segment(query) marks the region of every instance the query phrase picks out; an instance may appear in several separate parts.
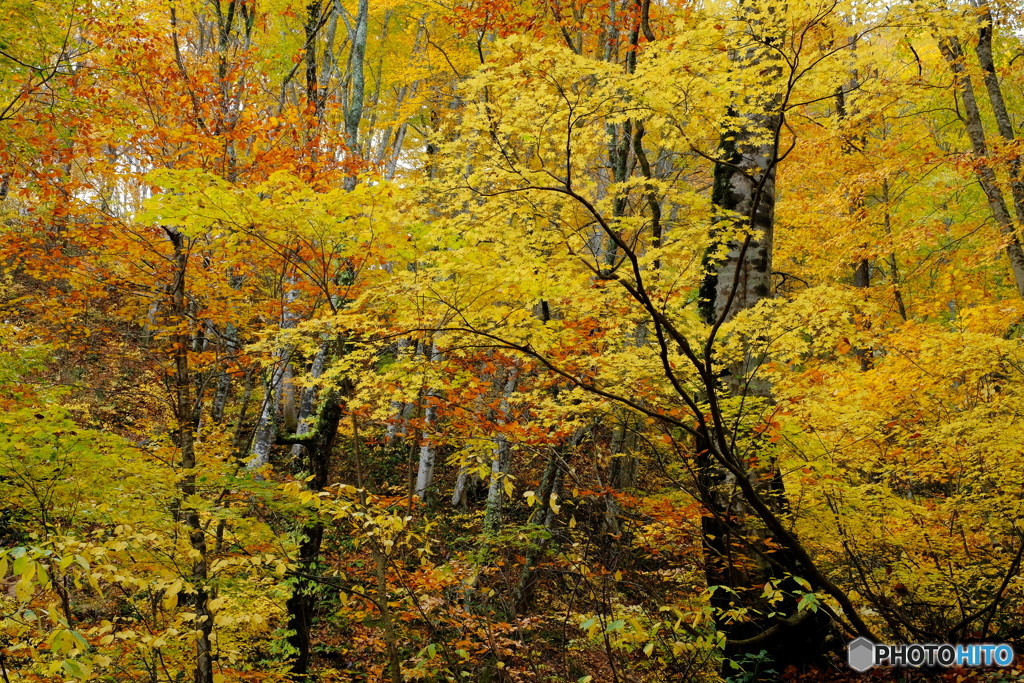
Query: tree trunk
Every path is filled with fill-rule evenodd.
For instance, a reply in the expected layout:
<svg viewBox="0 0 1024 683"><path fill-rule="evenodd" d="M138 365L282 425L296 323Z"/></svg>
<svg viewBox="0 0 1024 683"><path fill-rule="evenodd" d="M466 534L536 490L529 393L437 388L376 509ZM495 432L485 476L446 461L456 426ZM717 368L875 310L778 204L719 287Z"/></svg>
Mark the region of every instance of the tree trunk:
<svg viewBox="0 0 1024 683"><path fill-rule="evenodd" d="M264 399L251 450L251 456L246 465L249 470L256 470L269 464L271 450L274 446L277 429L277 418L276 389L283 381L289 350L282 350L281 355L270 376L264 390Z"/></svg>
<svg viewBox="0 0 1024 683"><path fill-rule="evenodd" d="M308 674L311 657L311 632L315 615L317 582L311 576L315 571L322 543L324 528L322 523L312 523L303 527L297 560L297 568L291 575L292 592L286 603L286 609L288 616L287 629L290 633L287 638L288 644L297 651L290 670L293 675L304 677Z"/></svg>
<svg viewBox="0 0 1024 683"><path fill-rule="evenodd" d="M556 518L551 505L553 495L557 495L561 488L565 473L576 448L587 433L587 429L578 429L565 443L553 448L537 489L537 504L531 512L529 520L530 525L543 525L548 534L528 548L513 595L513 607L516 615L522 615L529 611L534 601L537 582L537 571L550 540L550 532Z"/></svg>
<svg viewBox="0 0 1024 683"><path fill-rule="evenodd" d="M956 37L938 38L939 48L954 74L964 106L964 123L975 157L979 160L974 169L987 198L991 213L1007 243L1005 247L1018 295L1024 298L1024 251L1018 237L1015 223L988 157L988 146L981 116L970 76L966 73L965 58L960 42ZM991 95L999 90L997 81L989 91ZM1024 191L1020 199L1024 209ZM997 96L1001 103L1001 92ZM989 41L989 59L991 54ZM980 44L979 49L985 51Z"/></svg>
<svg viewBox="0 0 1024 683"><path fill-rule="evenodd" d="M297 568L291 573L292 593L286 604L288 616L288 630L294 632L288 638L288 643L298 651L296 658L292 665L292 674L307 675L310 661L310 635L314 619L317 600L316 593L319 583L316 579L318 561L324 533L324 524L314 520L303 527L298 556ZM325 395L313 429L306 434L278 437L281 443L301 444L308 454L308 466L311 476L308 485L312 491L322 491L328 483L330 460L342 413L337 391L331 390Z"/></svg>
<svg viewBox="0 0 1024 683"><path fill-rule="evenodd" d="M994 23L988 0L972 0L973 4L981 11L978 18L981 23L978 33L979 37L976 50L990 102L1000 135L1006 142L1014 142L1015 133L995 68L992 44L994 28ZM1021 175L1021 155L1013 154L1009 160L1010 188L1018 224L1024 222L1024 179Z"/></svg>
<svg viewBox="0 0 1024 683"><path fill-rule="evenodd" d="M225 329L226 349L226 356L222 362L222 368L218 380L213 402L211 408L211 421L215 424L221 424L223 420L231 385L231 377L230 370L232 366L232 361L236 360L236 354L239 346L235 326L228 322Z"/></svg>
<svg viewBox="0 0 1024 683"><path fill-rule="evenodd" d="M278 428L277 418L286 377L290 372L289 368L293 351L293 347L282 347L277 355L277 359L265 390L263 406L255 433L251 457L247 465L248 469L255 470L268 464ZM294 275L286 275L283 279L285 289L282 298L281 329L290 329L295 327L298 318L290 305L298 298L299 291L294 285Z"/></svg>
<svg viewBox="0 0 1024 683"><path fill-rule="evenodd" d="M436 422L436 405L432 399L436 396L436 391L432 388L428 388L424 393L424 409L423 430L415 489L415 494L424 502L431 502L427 497L434 498L432 489L435 465L436 463L436 451L434 443L431 437L431 430ZM431 342L428 362L432 364L440 363L441 354L436 344Z"/></svg>
<svg viewBox="0 0 1024 683"><path fill-rule="evenodd" d="M495 438L495 444L491 467L491 475L485 507L484 529L492 533L498 531L501 525L505 478L508 472L510 461L510 445L506 434L499 433ZM500 407L502 414L496 422L501 426L508 421L510 409L508 400L517 386L519 369L517 365L509 369L502 391L502 397Z"/></svg>
<svg viewBox="0 0 1024 683"><path fill-rule="evenodd" d="M401 660L391 609L389 604L390 596L387 579L387 558L384 547L377 538L370 538L368 543L374 561L377 584L376 597L372 599L380 614L388 662L387 670L390 683L402 683ZM365 481L363 476L364 466L358 428L358 420L353 412L352 417L352 444L353 458L356 465L356 483L360 504L364 509L368 509L368 498Z"/></svg>
<svg viewBox="0 0 1024 683"><path fill-rule="evenodd" d="M316 387L308 387L303 390L297 414L297 424L295 430L297 435L303 435L309 432L314 414L318 392ZM314 358L310 368L310 377L319 378L324 371L328 354L329 343L323 342ZM291 455L294 461L301 461L305 447L299 443L292 446Z"/></svg>
<svg viewBox="0 0 1024 683"><path fill-rule="evenodd" d="M739 443L750 434L738 434L720 424L714 429L702 429L697 445L698 490L706 512L702 520L706 578L712 593L711 602L728 643L727 654L768 650L779 672L791 664L800 666L820 658L832 629L829 617L823 612L799 611L794 593L801 588L791 577L803 577L808 569L794 551L770 548L763 542L773 533L756 522L768 513L776 524L783 524L789 512L782 478L776 466L756 450L738 453ZM775 183L780 131L783 125L781 65L771 49L748 49L734 57L743 69L758 68L767 81L764 94L749 96L744 104L756 115L734 112L746 122L724 135L720 148L720 162L715 166L712 202L722 211L711 230L712 245L704 261L707 272L700 294L700 311L712 331L709 349L720 326L770 296L774 234ZM765 358L749 345L742 359L716 380L709 376L709 392L745 398L738 410L756 410L772 397L770 384L756 375ZM740 7L754 44L769 45L782 39L782 30L773 12L748 1ZM761 596L763 588L769 580L791 596L771 607ZM749 608L746 620L721 617L739 607ZM786 616L766 616L774 611ZM787 532L795 546L799 542ZM718 410L717 396L711 396ZM739 424L732 415L729 423Z"/></svg>
<svg viewBox="0 0 1024 683"><path fill-rule="evenodd" d="M395 447L408 436L409 426L408 422L413 416L415 409L415 402L408 403L398 400L391 400L390 405L392 417L386 428L385 439L385 445L389 447ZM396 345L396 356L400 358L405 356L410 343L409 338L401 338ZM420 348L418 344L415 350Z"/></svg>
<svg viewBox="0 0 1024 683"><path fill-rule="evenodd" d="M640 425L630 428L630 411L622 410L620 414L621 420L614 428L610 445L609 484L610 488L620 491L636 488L639 462L634 453L636 442L636 431ZM603 532L613 545L612 550L619 556L622 549L628 548L629 540L623 538L623 525L620 520L621 512L616 498L610 492L603 495L605 507Z"/></svg>
<svg viewBox="0 0 1024 683"><path fill-rule="evenodd" d="M189 332L190 322L187 309L186 280L189 253L185 235L177 231L168 229L167 233L174 247L176 271L171 293L174 325L172 339L175 374L175 410L183 476L180 487L183 501L197 494L195 471L197 464L195 451L193 415L195 406L192 400L189 364ZM192 565L191 580L195 590L194 599L196 615L196 662L194 672L194 683L213 683L213 670L211 636L213 625L213 616L208 607L207 566L207 550L205 536L197 509L179 503L179 518L183 518L190 530L190 544L196 555Z"/></svg>
<svg viewBox="0 0 1024 683"><path fill-rule="evenodd" d="M305 74L306 96L307 105L315 116L318 123L321 119L324 100L319 92L320 84L320 79L318 75L318 66L317 35L323 23L322 18L322 0L311 0L306 7L306 21L304 26L305 38Z"/></svg>
<svg viewBox="0 0 1024 683"><path fill-rule="evenodd" d="M348 95L344 112L344 131L350 159L354 160L360 152L359 128L363 112L365 96L365 76L364 72L368 27L368 0L359 0L355 27L349 32L352 44L349 63L349 79L351 90ZM345 178L344 187L350 190L354 188L357 180L355 174L351 174Z"/></svg>

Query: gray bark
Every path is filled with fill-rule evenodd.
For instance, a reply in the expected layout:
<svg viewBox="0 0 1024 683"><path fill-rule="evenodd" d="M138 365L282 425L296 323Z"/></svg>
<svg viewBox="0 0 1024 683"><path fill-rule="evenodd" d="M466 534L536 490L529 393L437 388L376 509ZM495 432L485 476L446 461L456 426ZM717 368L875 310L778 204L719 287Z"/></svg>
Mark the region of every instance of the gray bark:
<svg viewBox="0 0 1024 683"><path fill-rule="evenodd" d="M218 378L218 382L211 410L211 419L214 424L220 424L223 419L231 384L231 376L228 370L231 360L237 352L239 347L236 328L233 324L227 323L225 329L225 349L227 353L227 358L224 363L222 371Z"/></svg>
<svg viewBox="0 0 1024 683"><path fill-rule="evenodd" d="M718 321L728 322L740 311L750 308L769 295L774 235L775 159L775 145L747 144L754 131L736 133L735 140L723 140L724 163L716 165L713 202L721 208L735 213L744 224L746 237L727 239L725 256L710 265L711 270L702 290L704 318L712 324ZM714 248L719 247L718 235L725 229L734 229L733 218L721 219L713 235ZM763 129L777 126L777 122L769 120L758 122Z"/></svg>
<svg viewBox="0 0 1024 683"><path fill-rule="evenodd" d="M997 127L1002 138L1009 142L1015 141L1015 133L995 68L992 45L994 26L988 0L973 0L973 4L982 11L979 19L982 23L979 29L979 38L976 50ZM1021 176L1021 156L1013 155L1009 160L1010 187L1018 223L1024 222L1024 180Z"/></svg>
<svg viewBox="0 0 1024 683"><path fill-rule="evenodd" d="M288 361L289 351L282 351L281 356L271 372L264 393L264 399L253 442L251 456L246 465L248 469L255 470L268 464L272 448L275 443L277 428L277 407L275 399L277 392L277 388L283 380Z"/></svg>
<svg viewBox="0 0 1024 683"><path fill-rule="evenodd" d="M620 414L621 420L613 428L610 448L609 485L619 491L636 487L639 464L637 457L633 454L636 444L636 432L630 428L630 412L623 410ZM621 537L624 528L620 522L621 511L614 496L607 492L603 497L605 505L605 513L603 523L603 532L614 537ZM599 482L601 477L600 472L595 472Z"/></svg>
<svg viewBox="0 0 1024 683"><path fill-rule="evenodd" d="M303 390L298 410L295 433L299 435L308 434L314 415L318 392L316 387L308 387ZM325 368L328 355L329 342L323 342L320 347L312 362L309 375L315 379L321 376ZM299 443L292 446L291 455L294 460L301 460L305 447Z"/></svg>
<svg viewBox="0 0 1024 683"><path fill-rule="evenodd" d="M509 469L510 457L510 446L507 436L499 433L495 438L495 444L491 466L491 474L485 508L484 528L489 531L497 531L501 525L503 501L504 497L504 481ZM505 424L510 410L509 399L514 392L518 381L519 371L518 366L513 366L508 372L503 388L500 406L503 416L497 420L497 424Z"/></svg>
<svg viewBox="0 0 1024 683"><path fill-rule="evenodd" d="M142 344L147 345L151 343L157 334L153 331L156 327L157 317L160 311L160 299L155 296L148 310L146 319L140 334L140 340ZM159 287L158 290L163 290L163 287Z"/></svg>
<svg viewBox="0 0 1024 683"><path fill-rule="evenodd" d="M938 38L939 48L954 74L964 107L964 123L973 152L980 162L975 166L977 178L987 198L990 210L1003 236L1008 240L1006 251L1018 294L1024 299L1024 253L1017 235L1015 223L1011 215L1004 195L998 184L995 172L988 159L988 146L981 116L970 75L966 73L964 53L958 38Z"/></svg>
<svg viewBox="0 0 1024 683"><path fill-rule="evenodd" d="M277 359L265 390L263 406L257 426L252 449L252 456L246 467L250 469L257 469L269 463L269 456L275 441L277 429L277 414L283 398L282 394L286 377L290 371L289 367L293 351L293 347L284 347L278 352ZM297 317L291 305L298 297L299 290L291 287L294 283L294 276L284 277L284 291L282 301L281 329L295 328Z"/></svg>
<svg viewBox="0 0 1024 683"><path fill-rule="evenodd" d="M326 98L331 80L334 76L337 68L334 52L334 44L337 32L338 10L335 2L330 2L326 10L329 14L324 33L324 46L319 77L318 89L322 100Z"/></svg>
<svg viewBox="0 0 1024 683"><path fill-rule="evenodd" d="M775 621L761 616L771 609L781 614L799 614L795 593L801 588L791 577L815 573L823 586L826 582L794 535L783 526L789 510L781 474L770 466L750 464L768 461L768 454L741 450L748 435L738 433L739 418L724 415L718 399L722 390L745 399L738 409L748 412L771 398L771 384L757 377L757 371L764 358L755 341L746 346L743 359L733 364L724 375L708 377L706 388L715 413L716 428L699 435L696 445L699 495L707 514L701 518L707 585L724 586L734 592L718 591L710 598L719 626L734 647L766 632ZM787 83L782 74L783 62L773 47L782 42L786 27L774 9L758 2L740 2L745 28L733 57L738 69L761 74L765 82L761 95L737 95L736 128L724 132L714 173L713 202L721 211L711 230L712 243L704 262L707 274L700 293L700 311L711 328L708 349L713 347L719 327L771 295L776 167L779 159L779 138L784 119L783 105ZM765 644L779 668L808 661L821 653L826 636L835 628L823 610L773 638ZM757 548L758 538L781 536L780 530L788 537L788 547L773 553L769 564ZM760 588L772 578L791 596L771 607L764 603ZM739 605L751 610L746 619L721 618ZM751 438L749 449L759 449L758 441Z"/></svg>
<svg viewBox="0 0 1024 683"><path fill-rule="evenodd" d="M305 75L306 97L307 102L313 106L318 122L322 117L324 99L318 91L319 86L317 44L316 37L322 25L322 11L321 0L312 0L306 5L307 13L305 27Z"/></svg>
<svg viewBox="0 0 1024 683"><path fill-rule="evenodd" d="M231 384L231 375L224 369L218 377L218 381L211 409L211 421L215 424L220 424L223 420L224 413L226 406Z"/></svg>
<svg viewBox="0 0 1024 683"><path fill-rule="evenodd" d="M344 115L345 135L350 150L354 152L358 150L358 132L363 110L365 94L365 76L364 71L366 46L368 30L368 0L359 0L356 24L350 35L352 43L349 68L352 88Z"/></svg>
<svg viewBox="0 0 1024 683"><path fill-rule="evenodd" d="M399 127L395 135L394 141L391 146L390 156L386 166L386 172L385 176L388 181L393 180L397 172L398 165L401 152L403 146L407 128L407 123L402 123Z"/></svg>
<svg viewBox="0 0 1024 683"><path fill-rule="evenodd" d="M278 388L279 401L282 411L282 425L285 430L289 432L293 432L297 429L298 421L298 407L296 403L294 383L294 370L290 362L285 365L281 383Z"/></svg>
<svg viewBox="0 0 1024 683"><path fill-rule="evenodd" d="M424 415L423 436L420 451L415 490L416 495L423 501L427 501L427 497L433 484L434 471L436 460L436 451L434 443L431 437L431 431L436 422L436 406L431 399L437 395L433 388L428 388L424 394ZM428 362L432 364L439 363L442 357L436 343L432 342Z"/></svg>
<svg viewBox="0 0 1024 683"><path fill-rule="evenodd" d="M466 507L468 503L467 498L467 492L471 474L468 466L463 465L459 470L451 502L453 507Z"/></svg>
<svg viewBox="0 0 1024 683"><path fill-rule="evenodd" d="M478 486L482 481L475 469L471 469L469 463L460 465L451 501L452 507L467 509L469 501L470 484ZM488 414L488 419L493 419L493 411L487 411L487 394L483 391L477 398L475 409L476 413L480 415ZM477 372L482 379L485 375L486 370L482 365ZM493 375L490 380L493 382Z"/></svg>

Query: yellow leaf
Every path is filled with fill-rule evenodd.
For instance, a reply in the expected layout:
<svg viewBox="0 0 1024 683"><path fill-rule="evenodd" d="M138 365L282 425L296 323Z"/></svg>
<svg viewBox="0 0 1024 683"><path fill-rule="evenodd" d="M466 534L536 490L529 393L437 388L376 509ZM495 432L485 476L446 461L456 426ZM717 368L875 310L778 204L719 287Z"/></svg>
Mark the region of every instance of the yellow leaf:
<svg viewBox="0 0 1024 683"><path fill-rule="evenodd" d="M15 593L18 600L22 602L27 602L31 597L33 593L32 582L27 579L23 578L18 581L15 587Z"/></svg>

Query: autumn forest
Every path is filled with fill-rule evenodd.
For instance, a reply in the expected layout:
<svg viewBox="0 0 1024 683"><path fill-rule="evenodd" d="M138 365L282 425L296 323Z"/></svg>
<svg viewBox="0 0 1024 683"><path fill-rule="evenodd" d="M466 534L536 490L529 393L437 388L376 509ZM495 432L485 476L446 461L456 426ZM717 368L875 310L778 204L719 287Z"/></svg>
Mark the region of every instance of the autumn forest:
<svg viewBox="0 0 1024 683"><path fill-rule="evenodd" d="M1024 2L995 0L0 0L0 675L1 681L615 683L901 680L1014 681L1024 666L851 670L846 643L1009 643L1024 651L1024 138Z"/></svg>

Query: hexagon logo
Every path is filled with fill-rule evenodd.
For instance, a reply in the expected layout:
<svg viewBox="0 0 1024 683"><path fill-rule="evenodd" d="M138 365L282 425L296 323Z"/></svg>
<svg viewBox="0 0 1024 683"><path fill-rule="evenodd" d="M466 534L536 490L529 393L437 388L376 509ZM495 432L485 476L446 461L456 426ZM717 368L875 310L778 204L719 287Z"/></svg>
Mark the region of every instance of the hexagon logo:
<svg viewBox="0 0 1024 683"><path fill-rule="evenodd" d="M874 666L874 643L863 637L860 637L848 643L848 662L850 667L856 671L863 672Z"/></svg>

